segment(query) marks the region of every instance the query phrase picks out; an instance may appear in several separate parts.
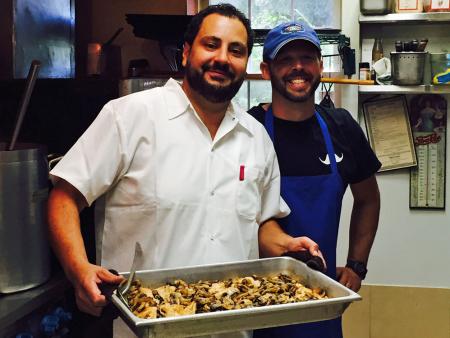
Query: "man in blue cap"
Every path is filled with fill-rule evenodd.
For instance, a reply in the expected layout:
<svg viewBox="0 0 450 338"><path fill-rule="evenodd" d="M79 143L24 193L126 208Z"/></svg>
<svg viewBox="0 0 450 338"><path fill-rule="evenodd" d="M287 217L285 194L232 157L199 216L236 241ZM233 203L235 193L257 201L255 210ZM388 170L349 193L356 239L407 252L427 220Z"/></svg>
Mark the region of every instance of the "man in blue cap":
<svg viewBox="0 0 450 338"><path fill-rule="evenodd" d="M280 165L282 195L292 210L287 218L279 220L284 230L292 236L300 234L308 236L318 243L328 264L327 274L352 290L358 291L367 271L366 266L378 224L380 201L375 174L381 165L368 143L359 125L346 110L325 108L314 103L314 94L320 82L323 69L320 42L316 32L304 22L288 22L277 26L268 33L264 46L261 68L263 78L272 82L272 103L253 107L249 112L265 126L274 143ZM342 337L341 320L337 318L333 320L254 331L254 337L337 338ZM354 198L350 229L348 259L345 267L336 268L336 246L343 194L349 184Z"/></svg>

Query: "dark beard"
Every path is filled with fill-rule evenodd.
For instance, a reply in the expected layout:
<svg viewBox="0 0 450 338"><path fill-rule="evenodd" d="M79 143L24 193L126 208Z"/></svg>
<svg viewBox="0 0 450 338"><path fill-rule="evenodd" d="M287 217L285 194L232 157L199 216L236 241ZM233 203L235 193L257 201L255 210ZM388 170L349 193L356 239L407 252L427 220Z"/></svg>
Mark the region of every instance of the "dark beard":
<svg viewBox="0 0 450 338"><path fill-rule="evenodd" d="M308 101L312 97L314 97L315 92L318 87L320 83L320 77L314 80L308 75L303 72L298 72L300 73L291 74L287 77L280 80L273 77L271 79L272 89L276 91L281 95L287 99L291 101L300 103ZM291 93L286 89L285 82L286 81L295 76L301 76L311 81L311 86L310 90L303 95L296 95Z"/></svg>
<svg viewBox="0 0 450 338"><path fill-rule="evenodd" d="M236 78L235 74L230 70L228 65L214 64L216 65L207 64L203 65L201 70L199 71L191 67L189 60L186 65L186 78L190 86L207 100L214 103L219 103L229 101L234 97L239 90L244 80L244 76L241 78ZM231 83L226 86L219 86L210 84L203 78L203 74L210 69L216 69L226 73L227 76L231 79Z"/></svg>

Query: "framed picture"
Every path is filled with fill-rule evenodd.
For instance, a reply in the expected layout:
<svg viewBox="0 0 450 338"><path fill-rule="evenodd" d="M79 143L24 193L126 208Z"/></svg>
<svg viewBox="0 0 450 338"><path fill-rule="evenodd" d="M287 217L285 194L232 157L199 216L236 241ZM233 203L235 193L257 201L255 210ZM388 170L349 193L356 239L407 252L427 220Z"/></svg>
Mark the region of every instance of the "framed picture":
<svg viewBox="0 0 450 338"><path fill-rule="evenodd" d="M431 0L430 9L433 10L439 11L448 10L450 9L450 1L448 0Z"/></svg>
<svg viewBox="0 0 450 338"><path fill-rule="evenodd" d="M376 100L363 102L363 110L366 123L368 139L373 150L382 164L380 171L384 171L402 168L413 167L417 165L416 155L409 119L407 101L405 95Z"/></svg>
<svg viewBox="0 0 450 338"><path fill-rule="evenodd" d="M416 151L418 163L417 167L411 168L410 177L410 209L445 209L446 167L446 146L447 102L445 98L439 95L424 94L415 96L410 100L410 119Z"/></svg>

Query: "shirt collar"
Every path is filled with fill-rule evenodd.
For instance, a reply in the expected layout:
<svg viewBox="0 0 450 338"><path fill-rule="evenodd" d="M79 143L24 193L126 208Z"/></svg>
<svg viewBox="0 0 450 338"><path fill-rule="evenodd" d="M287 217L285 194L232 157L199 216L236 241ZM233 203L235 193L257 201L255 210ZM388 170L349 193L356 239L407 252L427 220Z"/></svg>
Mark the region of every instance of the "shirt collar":
<svg viewBox="0 0 450 338"><path fill-rule="evenodd" d="M164 87L169 91L171 95L167 98L168 114L168 119L173 119L179 116L188 110L191 105L189 100L178 82L171 77L166 83Z"/></svg>
<svg viewBox="0 0 450 338"><path fill-rule="evenodd" d="M167 82L164 87L169 90L172 95L168 98L167 102L168 108L168 119L172 119L176 118L189 110L193 112L195 111L190 102L188 98L184 92L181 86L177 81L172 78L170 78ZM234 120L242 126L251 133L251 128L249 128L248 117L243 114L248 114L243 111L240 107L233 102L231 102L228 107L226 113L227 116L234 121Z"/></svg>
<svg viewBox="0 0 450 338"><path fill-rule="evenodd" d="M237 104L232 101L228 107L226 114L229 114L230 118L235 119L236 119L237 123L241 125L244 128L250 133L253 134L252 129L249 125L249 119L252 118L249 114L240 108Z"/></svg>

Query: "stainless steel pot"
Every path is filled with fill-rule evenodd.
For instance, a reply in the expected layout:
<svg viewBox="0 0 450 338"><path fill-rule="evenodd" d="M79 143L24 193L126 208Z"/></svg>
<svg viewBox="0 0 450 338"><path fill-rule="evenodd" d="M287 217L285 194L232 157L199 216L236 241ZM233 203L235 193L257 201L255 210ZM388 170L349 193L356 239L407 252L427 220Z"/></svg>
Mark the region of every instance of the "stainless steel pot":
<svg viewBox="0 0 450 338"><path fill-rule="evenodd" d="M44 146L35 144L17 144L15 150L9 151L4 150L7 145L0 145L0 278L0 293L10 293L28 289L44 283L50 276L50 250L47 238L46 213L46 204L48 193L48 176L47 151Z"/></svg>

